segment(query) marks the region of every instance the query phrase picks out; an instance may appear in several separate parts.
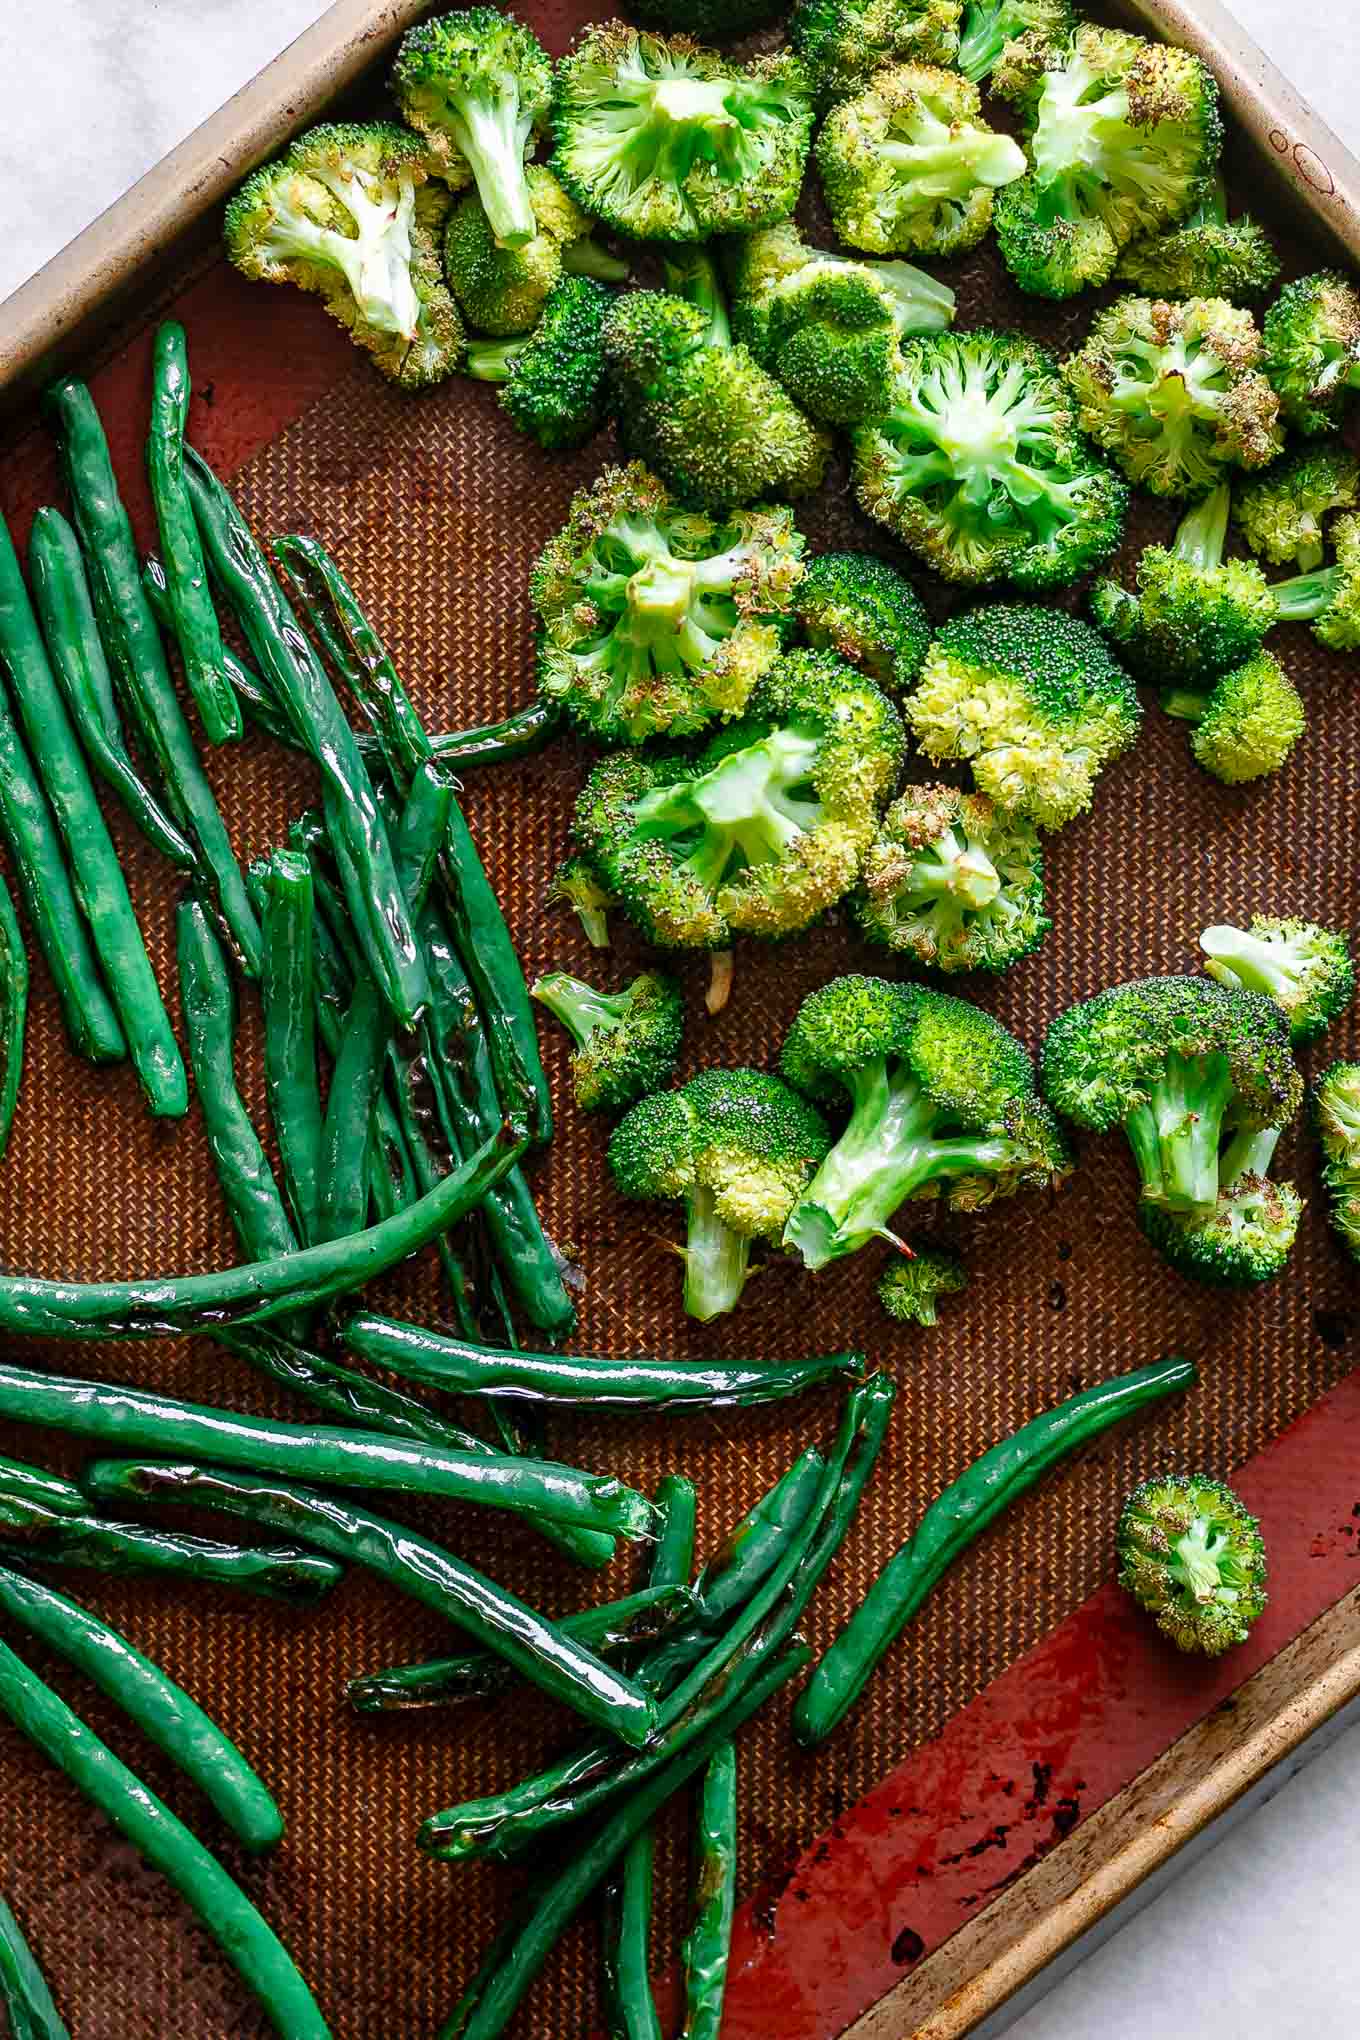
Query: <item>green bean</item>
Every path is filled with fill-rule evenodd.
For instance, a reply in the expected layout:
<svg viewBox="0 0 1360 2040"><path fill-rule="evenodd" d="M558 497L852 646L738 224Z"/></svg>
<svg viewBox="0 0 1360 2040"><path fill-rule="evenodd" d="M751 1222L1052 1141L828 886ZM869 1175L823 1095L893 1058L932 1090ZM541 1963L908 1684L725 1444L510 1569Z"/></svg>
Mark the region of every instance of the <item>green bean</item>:
<svg viewBox="0 0 1360 2040"><path fill-rule="evenodd" d="M694 1582L705 1622L713 1628L735 1613L740 1605L769 1573L788 1540L810 1514L825 1470L825 1460L816 1447L807 1448L779 1481L736 1526Z"/></svg>
<svg viewBox="0 0 1360 2040"><path fill-rule="evenodd" d="M258 973L260 933L238 864L171 677L160 636L143 589L130 523L119 494L102 427L88 388L68 376L46 390L43 407L56 428L61 457L91 575L94 611L106 650L142 738L155 761L178 825L196 844L201 855L199 873L246 972Z"/></svg>
<svg viewBox="0 0 1360 2040"><path fill-rule="evenodd" d="M253 1852L269 1849L283 1836L283 1821L274 1800L236 1747L190 1696L113 1628L44 1584L0 1567L0 1610L77 1668L131 1717L145 1734L200 1788L241 1843Z"/></svg>
<svg viewBox="0 0 1360 2040"><path fill-rule="evenodd" d="M45 1522L36 1521L30 1509L21 1544L0 1536L0 1546L14 1564L68 1567L114 1575L165 1575L224 1586L300 1608L309 1608L337 1583L341 1569L326 1559L292 1546L248 1547L188 1533L113 1521L91 1515L53 1516Z"/></svg>
<svg viewBox="0 0 1360 2040"><path fill-rule="evenodd" d="M623 1853L617 1876L606 1889L604 1923L604 1969L608 2040L664 2040L649 1975L649 1948L653 1907L655 1825L650 1822L635 1834Z"/></svg>
<svg viewBox="0 0 1360 2040"><path fill-rule="evenodd" d="M1170 1357L1088 1389L1038 1417L983 1454L929 1506L909 1541L890 1559L818 1665L794 1712L794 1731L800 1743L811 1748L826 1738L855 1704L879 1662L955 1559L982 1531L1061 1459L1137 1409L1194 1385L1198 1377L1192 1363Z"/></svg>
<svg viewBox="0 0 1360 2040"><path fill-rule="evenodd" d="M291 850L276 850L268 860L262 928L261 996L264 1018L266 1092L283 1168L284 1184L298 1238L309 1245L321 1237L318 1226L322 1116L316 1056L312 961L313 899L311 873L307 860ZM363 1214L350 1230L359 1231Z"/></svg>
<svg viewBox="0 0 1360 2040"><path fill-rule="evenodd" d="M444 901L456 947L473 987L483 1017L504 1110L526 1113L532 1137L545 1144L552 1136L551 1096L541 1059L533 1011L525 979L500 906L460 809L455 805L450 815L443 856Z"/></svg>
<svg viewBox="0 0 1360 2040"><path fill-rule="evenodd" d="M300 738L260 679L227 644L223 643L221 649L221 670L240 708L253 725L288 749L303 752ZM151 611L164 632L174 633L174 621L166 570L160 559L152 553L142 561L142 583Z"/></svg>
<svg viewBox="0 0 1360 2040"><path fill-rule="evenodd" d="M666 1587L688 1584L693 1568L697 1498L693 1483L685 1476L671 1473L664 1476L658 1485L655 1501L661 1520L661 1527L654 1547L649 1578L652 1585Z"/></svg>
<svg viewBox="0 0 1360 2040"><path fill-rule="evenodd" d="M335 845L351 917L371 972L401 1027L413 1026L429 1004L429 983L401 890L388 835L363 758L318 656L301 630L244 518L217 477L191 448L186 450L186 479L210 565L231 601L264 678L321 771L325 817Z"/></svg>
<svg viewBox="0 0 1360 2040"><path fill-rule="evenodd" d="M35 1508L50 1514L76 1516L86 1514L88 1507L87 1499L78 1486L47 1470L5 1457L0 1457L0 1496L7 1501Z"/></svg>
<svg viewBox="0 0 1360 2040"><path fill-rule="evenodd" d="M70 2040L69 2031L60 2018L39 1965L30 1950L12 1911L0 1896L0 2002L7 2014L12 2040Z"/></svg>
<svg viewBox="0 0 1360 2040"><path fill-rule="evenodd" d="M14 1115L22 1076L29 980L27 955L14 906L4 880L0 875L0 1158L3 1157Z"/></svg>
<svg viewBox="0 0 1360 2040"><path fill-rule="evenodd" d="M533 1915L470 2003L466 1998L454 2020L442 2026L438 2040L493 2040L503 2032L523 1996L573 1915L662 1805L706 1764L716 1748L731 1736L783 1684L806 1665L812 1653L801 1644L764 1668L730 1700L711 1726L679 1754L652 1773L634 1795L584 1842L561 1872L535 1889Z"/></svg>
<svg viewBox="0 0 1360 2040"><path fill-rule="evenodd" d="M561 1628L433 1542L345 1497L337 1498L280 1482L191 1465L149 1465L101 1459L88 1470L89 1492L103 1498L132 1496L139 1500L175 1500L213 1508L304 1537L311 1545L374 1570L391 1585L456 1623L542 1690L563 1701L610 1734L635 1747L644 1743L656 1716L655 1702L637 1685L562 1632Z"/></svg>
<svg viewBox="0 0 1360 2040"><path fill-rule="evenodd" d="M682 1947L686 2002L682 2040L717 2040L721 2024L735 1910L737 1849L737 1773L735 1747L729 1738L715 1746L704 1771L695 1826L696 1851L692 1924Z"/></svg>
<svg viewBox="0 0 1360 2040"><path fill-rule="evenodd" d="M499 721L436 736L432 740L433 754L443 763L460 772L483 765L516 760L540 751L561 727L561 715L555 705L535 701Z"/></svg>
<svg viewBox="0 0 1360 2040"><path fill-rule="evenodd" d="M306 1985L281 1943L236 1883L171 1812L16 1655L0 1643L0 1710L36 1745L181 1893L251 1990L258 1996L283 2040L329 2040L329 2031Z"/></svg>
<svg viewBox="0 0 1360 2040"><path fill-rule="evenodd" d="M847 1352L781 1364L624 1360L500 1351L389 1318L363 1314L348 1321L342 1334L349 1349L401 1376L456 1393L513 1397L552 1403L653 1409L743 1407L784 1399L821 1385L838 1375L863 1376L864 1355Z"/></svg>
<svg viewBox="0 0 1360 2040"><path fill-rule="evenodd" d="M166 570L168 601L186 680L209 740L215 745L242 737L241 710L225 671L221 634L207 579L207 570L183 476L183 453L191 390L184 329L175 321L165 321L155 333L150 428L146 448L146 466Z"/></svg>
<svg viewBox="0 0 1360 2040"><path fill-rule="evenodd" d="M30 536L28 560L31 581L53 668L71 718L95 772L113 792L147 841L181 871L194 872L199 862L197 850L160 804L131 758L114 695L107 657L98 630L85 566L76 534L57 510L45 507L36 513Z"/></svg>
<svg viewBox="0 0 1360 2040"><path fill-rule="evenodd" d="M610 1476L593 1475L545 1460L518 1459L499 1454L476 1455L411 1444L374 1432L326 1429L250 1417L142 1390L36 1372L0 1363L0 1415L14 1421L63 1428L74 1435L129 1450L194 1455L222 1464L317 1482L432 1497L438 1496L551 1517L635 1539L647 1539L655 1528L655 1510L646 1498Z"/></svg>
<svg viewBox="0 0 1360 2040"><path fill-rule="evenodd" d="M0 1333L76 1339L172 1335L234 1323L249 1323L316 1307L332 1297L357 1289L420 1249L477 1204L524 1150L524 1138L510 1126L408 1209L343 1241L320 1243L299 1252L206 1275L159 1277L120 1283L65 1283L24 1276L0 1276Z"/></svg>
<svg viewBox="0 0 1360 2040"><path fill-rule="evenodd" d="M513 1673L503 1661L484 1652L388 1668L348 1680L345 1697L357 1712L374 1713L440 1707L493 1697L515 1683ZM622 1600L560 1617L562 1632L609 1658L655 1639L694 1614L697 1603L688 1586L654 1584Z"/></svg>

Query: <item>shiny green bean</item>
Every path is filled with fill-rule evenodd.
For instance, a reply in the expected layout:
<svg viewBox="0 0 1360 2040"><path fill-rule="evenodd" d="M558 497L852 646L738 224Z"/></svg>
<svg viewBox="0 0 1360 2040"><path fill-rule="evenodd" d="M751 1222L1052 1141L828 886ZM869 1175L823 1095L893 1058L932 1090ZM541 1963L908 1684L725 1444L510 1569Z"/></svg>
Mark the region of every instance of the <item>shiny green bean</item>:
<svg viewBox="0 0 1360 2040"><path fill-rule="evenodd" d="M484 1022L503 1109L516 1115L525 1113L532 1137L541 1144L550 1141L552 1133L551 1097L539 1047L534 1014L522 968L500 906L459 806L455 804L450 815L443 856L443 901L456 948L473 987Z"/></svg>
<svg viewBox="0 0 1360 2040"><path fill-rule="evenodd" d="M737 1847L737 1767L734 1743L729 1739L718 1743L705 1766L696 1813L693 1920L682 1947L686 2007L681 2040L718 2040L729 1966L736 1893Z"/></svg>
<svg viewBox="0 0 1360 2040"><path fill-rule="evenodd" d="M606 1889L604 1908L604 1965L606 2022L609 2040L664 2040L650 1980L649 1949L653 1909L655 1826L650 1822L636 1833L622 1854L617 1876Z"/></svg>
<svg viewBox="0 0 1360 2040"><path fill-rule="evenodd" d="M29 982L27 954L15 909L4 879L0 875L0 1159L4 1154L17 1104L23 1068Z"/></svg>
<svg viewBox="0 0 1360 2040"><path fill-rule="evenodd" d="M340 1578L340 1568L327 1559L292 1546L250 1547L164 1528L116 1522L87 1513L83 1516L57 1515L37 1522L30 1506L20 1542L0 1534L0 1548L14 1565L71 1568L115 1575L163 1575L226 1587L300 1608L311 1608Z"/></svg>
<svg viewBox="0 0 1360 2040"><path fill-rule="evenodd" d="M44 1469L5 1457L0 1457L0 1496L7 1501L35 1508L50 1514L76 1516L85 1514L88 1509L87 1499L78 1486Z"/></svg>
<svg viewBox="0 0 1360 2040"><path fill-rule="evenodd" d="M479 766L512 761L537 753L562 727L560 711L553 705L536 701L499 721L439 735L432 739L434 755L442 762L460 773Z"/></svg>
<svg viewBox="0 0 1360 2040"><path fill-rule="evenodd" d="M69 2031L60 2018L39 1965L30 1950L14 1915L0 1896L0 2004L7 2014L12 2040L70 2040Z"/></svg>
<svg viewBox="0 0 1360 2040"><path fill-rule="evenodd" d="M322 1115L316 1054L313 978L313 893L308 861L291 850L276 850L267 861L260 984L264 1023L266 1093L282 1164L285 1190L298 1239L309 1245L326 1236L320 1230ZM350 1232L362 1229L362 1210Z"/></svg>
<svg viewBox="0 0 1360 2040"><path fill-rule="evenodd" d="M667 1587L687 1584L692 1574L696 1525L697 1496L693 1483L685 1476L673 1473L663 1476L657 1487L655 1503L661 1522L653 1553L649 1577L652 1585Z"/></svg>

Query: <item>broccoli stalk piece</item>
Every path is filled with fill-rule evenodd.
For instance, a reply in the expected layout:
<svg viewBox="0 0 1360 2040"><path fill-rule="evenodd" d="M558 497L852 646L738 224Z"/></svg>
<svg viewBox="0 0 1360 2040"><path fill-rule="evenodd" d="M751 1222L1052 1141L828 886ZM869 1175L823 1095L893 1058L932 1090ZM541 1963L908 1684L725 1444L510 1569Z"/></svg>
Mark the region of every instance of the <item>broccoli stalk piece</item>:
<svg viewBox="0 0 1360 2040"><path fill-rule="evenodd" d="M1360 1261L1360 1063L1336 1062L1317 1079L1312 1096L1313 1116L1324 1154L1323 1179L1329 1194L1329 1219L1351 1258Z"/></svg>
<svg viewBox="0 0 1360 2040"><path fill-rule="evenodd" d="M1224 924L1206 928L1199 937L1209 975L1222 984L1263 994L1276 1004L1289 1022L1291 1041L1298 1047L1316 1040L1351 1003L1357 986L1349 941L1345 934L1297 918L1257 916L1247 930Z"/></svg>
<svg viewBox="0 0 1360 2040"><path fill-rule="evenodd" d="M842 99L862 90L886 67L903 63L945 66L953 64L957 53L961 0L796 0L790 20L790 36L824 101Z"/></svg>
<svg viewBox="0 0 1360 2040"><path fill-rule="evenodd" d="M545 167L530 165L526 175L537 232L524 245L506 246L499 242L477 194L468 192L452 209L444 236L444 268L454 294L473 329L496 338L528 333L540 320L548 294L565 273L589 275L601 281L623 281L629 268L590 238L590 223Z"/></svg>
<svg viewBox="0 0 1360 2040"><path fill-rule="evenodd" d="M809 562L794 595L793 607L799 630L808 644L832 652L892 693L907 694L919 676L933 634L928 615L911 584L884 561L862 553L827 553Z"/></svg>
<svg viewBox="0 0 1360 2040"><path fill-rule="evenodd" d="M1147 295L1176 299L1220 297L1238 305L1265 297L1279 280L1281 264L1267 233L1247 216L1229 222L1226 189L1221 174L1215 173L1198 204L1178 226L1165 233L1138 240L1122 251L1114 277Z"/></svg>
<svg viewBox="0 0 1360 2040"><path fill-rule="evenodd" d="M1293 565L1300 574L1315 572L1325 562L1325 519L1333 512L1360 509L1360 461L1339 441L1302 449L1246 482L1233 493L1233 517L1252 552L1276 565Z"/></svg>
<svg viewBox="0 0 1360 2040"><path fill-rule="evenodd" d="M1287 285L1264 321L1265 372L1282 400L1289 424L1310 436L1336 430L1360 385L1360 293L1347 278L1336 272L1319 272Z"/></svg>
<svg viewBox="0 0 1360 2040"><path fill-rule="evenodd" d="M528 28L492 7L478 7L438 17L412 27L401 39L391 76L392 89L405 119L425 136L451 182L462 183L471 175L496 240L509 248L532 242L538 229L525 164L535 130L545 124L552 96L552 64L545 50Z"/></svg>
<svg viewBox="0 0 1360 2040"><path fill-rule="evenodd" d="M1333 651L1360 650L1360 515L1348 514L1337 519L1330 535L1337 555L1333 565L1272 586L1271 592L1279 622L1310 622L1318 640Z"/></svg>
<svg viewBox="0 0 1360 2040"><path fill-rule="evenodd" d="M1226 1133L1284 1127L1298 1108L1302 1088L1283 1017L1268 999L1202 978L1172 975L1119 985L1072 1007L1052 1022L1040 1061L1043 1092L1059 1114L1098 1134L1122 1125L1137 1165L1143 1199L1173 1211L1207 1218L1214 1213L1221 1187L1220 1154Z"/></svg>
<svg viewBox="0 0 1360 2040"><path fill-rule="evenodd" d="M567 524L542 555L531 575L529 596L540 621L538 662L540 690L598 742L635 744L659 735L684 736L742 712L757 681L779 656L801 573L802 540L786 507L735 511L723 521L678 508L662 484L636 463L607 471L573 499Z"/></svg>
<svg viewBox="0 0 1360 2040"><path fill-rule="evenodd" d="M966 970L1003 971L1039 947L1052 924L1045 913L1041 850L1032 824L1004 814L985 796L964 794L945 786L911 786L889 809L877 839L866 854L854 907L864 936L921 967L951 973Z"/></svg>
<svg viewBox="0 0 1360 2040"><path fill-rule="evenodd" d="M734 1310L747 1283L753 1243L777 1240L791 1208L829 1145L830 1135L819 1112L776 1078L754 1070L705 1070L679 1090L645 1097L621 1120L610 1141L608 1161L618 1189L627 1198L684 1202L686 1219L684 1310L703 1323Z"/></svg>
<svg viewBox="0 0 1360 2040"><path fill-rule="evenodd" d="M946 759L969 762L977 788L1007 814L1024 818L1043 828L1056 829L1090 806L1098 772L1134 742L1142 717L1133 683L1094 630L1062 612L1027 606L994 605L951 620L934 639L918 686L906 705L906 716L922 751L935 762Z"/></svg>
<svg viewBox="0 0 1360 2040"><path fill-rule="evenodd" d="M899 1323L932 1328L938 1321L937 1298L961 1292L968 1286L968 1275L962 1260L948 1249L927 1241L915 1240L907 1244L907 1251L893 1254L877 1287L877 1295L887 1316Z"/></svg>
<svg viewBox="0 0 1360 2040"><path fill-rule="evenodd" d="M1278 617L1277 599L1259 568L1247 561L1224 560L1232 491L1222 483L1185 515L1171 549L1154 546L1143 551L1137 566L1137 595L1111 580L1099 582L1092 593L1092 611L1103 633L1139 678L1180 688L1205 689L1225 673L1253 658Z"/></svg>
<svg viewBox="0 0 1360 2040"><path fill-rule="evenodd" d="M593 868L584 856L573 855L566 858L554 875L548 890L548 902L566 904L576 914L589 943L596 949L609 948L608 912L617 904L601 883Z"/></svg>
<svg viewBox="0 0 1360 2040"><path fill-rule="evenodd" d="M467 353L466 371L475 379L502 385L498 400L514 424L548 451L570 450L591 437L604 421L606 406L604 331L613 293L587 277L565 275L547 292L542 319L531 334L512 339L474 343Z"/></svg>
<svg viewBox="0 0 1360 2040"><path fill-rule="evenodd" d="M682 994L673 980L658 972L644 972L618 993L606 994L566 972L553 972L538 978L530 993L554 1015L570 1033L576 1050L571 1059L574 1096L581 1109L620 1111L669 1082L675 1070L683 1033L684 1012Z"/></svg>
<svg viewBox="0 0 1360 2040"><path fill-rule="evenodd" d="M1198 298L1179 303L1128 296L1095 320L1085 347L1064 364L1064 373L1079 405L1082 427L1121 464L1131 481L1162 497L1196 497L1218 485L1229 468L1264 468L1283 450L1278 398L1259 368L1263 343L1251 313L1219 299Z"/></svg>
<svg viewBox="0 0 1360 2040"><path fill-rule="evenodd" d="M813 109L802 67L787 50L743 64L679 35L668 40L615 21L591 29L560 66L553 116L555 174L579 204L615 231L632 238L697 241L719 232L752 230L787 216L797 200L811 135Z"/></svg>
<svg viewBox="0 0 1360 2040"><path fill-rule="evenodd" d="M902 345L903 366L888 411L853 432L855 481L861 506L946 579L976 587L1006 579L1030 593L1065 586L1106 561L1120 545L1128 488L1092 451L1079 430L1076 411L1052 356L1034 341L983 330L911 339Z"/></svg>
<svg viewBox="0 0 1360 2040"><path fill-rule="evenodd" d="M1249 1129L1231 1138L1219 1162L1219 1192L1211 1213L1184 1214L1144 1201L1137 1207L1140 1229L1169 1264L1188 1278L1219 1286L1238 1287L1273 1280L1285 1269L1294 1245L1304 1205L1292 1183L1276 1184L1268 1175L1282 1129Z"/></svg>
<svg viewBox="0 0 1360 2040"><path fill-rule="evenodd" d="M1033 1067L1025 1049L990 1016L952 996L870 977L848 976L834 980L804 1001L783 1048L780 1066L789 1083L820 1101L848 1099L850 1119L789 1216L783 1239L813 1270L855 1252L877 1237L900 1246L890 1222L907 1200L943 1196L954 1210L976 1210L1023 1187L1050 1187L1068 1171L1066 1153L1058 1126L1035 1092Z"/></svg>
<svg viewBox="0 0 1360 2040"><path fill-rule="evenodd" d="M1130 1495L1121 1514L1117 1534L1120 1584L1155 1618L1158 1629L1181 1651L1216 1657L1244 1640L1266 1605L1266 1556L1258 1522L1225 1484L1210 1477L1169 1475L1146 1480Z"/></svg>
<svg viewBox="0 0 1360 2040"><path fill-rule="evenodd" d="M1190 748L1199 765L1228 785L1247 783L1281 770L1307 726L1302 698L1276 659L1263 649L1245 663L1222 676L1208 694L1192 690L1167 690L1160 698L1166 712L1193 725Z"/></svg>
<svg viewBox="0 0 1360 2040"><path fill-rule="evenodd" d="M424 387L453 373L463 352L464 332L457 308L441 277L436 237L450 203L446 189L427 183L436 164L422 137L390 123L317 126L298 137L283 157L258 169L241 185L225 209L224 232L229 258L248 277L291 284L321 296L327 310L373 358L384 375L406 388Z"/></svg>
<svg viewBox="0 0 1360 2040"><path fill-rule="evenodd" d="M954 72L909 63L880 71L862 92L833 106L816 139L815 154L837 236L852 246L883 254L929 253L945 258L975 247L991 227L995 190L1025 175L1026 161L1017 143L984 124L979 90Z"/></svg>
<svg viewBox="0 0 1360 2040"><path fill-rule="evenodd" d="M1069 0L965 0L956 65L965 78L980 86L991 76L1011 43L1026 35L1035 33L1054 45L1064 43L1077 27L1077 16Z"/></svg>

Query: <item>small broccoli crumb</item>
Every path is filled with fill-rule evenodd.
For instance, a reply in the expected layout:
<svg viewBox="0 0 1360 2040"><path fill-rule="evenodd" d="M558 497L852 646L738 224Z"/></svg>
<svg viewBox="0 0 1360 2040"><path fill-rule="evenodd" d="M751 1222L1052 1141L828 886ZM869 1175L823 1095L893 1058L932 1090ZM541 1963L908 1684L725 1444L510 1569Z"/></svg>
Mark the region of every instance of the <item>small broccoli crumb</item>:
<svg viewBox="0 0 1360 2040"><path fill-rule="evenodd" d="M937 1300L942 1296L961 1292L967 1287L968 1275L962 1260L947 1248L919 1239L908 1242L908 1253L894 1252L878 1285L877 1295L887 1316L899 1323L932 1328L938 1321Z"/></svg>
<svg viewBox="0 0 1360 2040"><path fill-rule="evenodd" d="M1360 293L1347 278L1336 272L1320 272L1289 284L1265 317L1265 372L1282 400L1289 423L1306 434L1315 435L1335 430L1360 386Z"/></svg>
<svg viewBox="0 0 1360 2040"><path fill-rule="evenodd" d="M1128 1497L1116 1532L1121 1584L1156 1620L1158 1628L1182 1651L1216 1656L1243 1642L1266 1605L1266 1554L1258 1523L1228 1486L1212 1477L1167 1475L1145 1481Z"/></svg>
<svg viewBox="0 0 1360 2040"><path fill-rule="evenodd" d="M596 949L609 948L608 914L615 902L586 858L577 854L567 857L554 875L548 890L548 902L566 904L576 913L589 943Z"/></svg>
<svg viewBox="0 0 1360 2040"><path fill-rule="evenodd" d="M571 1062L575 1100L583 1110L621 1111L649 1091L659 1090L674 1074L683 1032L683 999L675 981L658 972L644 972L618 993L606 994L565 972L553 972L537 979L530 993L566 1027L576 1046Z"/></svg>

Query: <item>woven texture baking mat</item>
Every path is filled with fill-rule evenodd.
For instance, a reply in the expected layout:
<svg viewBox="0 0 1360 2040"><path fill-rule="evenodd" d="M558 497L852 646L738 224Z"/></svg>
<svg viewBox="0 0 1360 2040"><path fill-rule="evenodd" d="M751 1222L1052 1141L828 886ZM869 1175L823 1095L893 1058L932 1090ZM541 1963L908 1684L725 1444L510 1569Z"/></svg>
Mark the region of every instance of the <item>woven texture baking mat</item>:
<svg viewBox="0 0 1360 2040"><path fill-rule="evenodd" d="M549 1229L578 1253L585 1279L577 1351L771 1357L860 1345L901 1382L893 1433L860 1521L817 1598L807 1633L824 1642L936 1492L988 1444L1079 1386L1174 1349L1198 1358L1204 1381L1189 1400L1107 1440L1059 1473L958 1566L887 1661L849 1728L813 1760L793 1751L781 1703L742 1737L743 1887L763 1880L1107 1576L1116 1505L1136 1477L1157 1467L1197 1463L1227 1473L1350 1368L1353 1280L1324 1225L1311 1142L1296 1128L1280 1155L1311 1201L1288 1281L1241 1299L1193 1287L1163 1267L1134 1227L1132 1171L1118 1140L1086 1143L1076 1177L1053 1201L1023 1197L969 1222L936 1221L968 1254L974 1280L936 1332L911 1336L887 1325L872 1296L880 1258L871 1252L813 1282L789 1264L771 1264L729 1322L701 1329L682 1317L669 1214L631 1209L612 1194L603 1160L608 1126L571 1108L563 1036L544 1029L560 1132L534 1174ZM355 1573L313 1616L156 1584L106 1584L71 1572L64 1580L191 1689L258 1765L285 1808L288 1839L267 1864L242 1862L205 1808L106 1706L39 1653L33 1659L240 1874L303 1966L340 2040L401 2040L433 2031L501 1914L512 1876L427 1864L411 1843L423 1813L514 1780L573 1735L571 1720L530 1697L513 1708L361 1723L339 1699L345 1676L449 1647L437 1620ZM614 455L607 435L571 458L546 458L513 433L489 390L461 381L416 402L389 391L355 355L328 393L235 476L237 495L261 534L308 530L333 548L435 728L498 716L533 689L526 570L580 486ZM1190 762L1183 729L1150 707L1140 746L1101 779L1094 813L1052 839L1046 866L1054 930L1042 952L1002 979L964 987L1033 1048L1055 1012L1107 982L1194 965L1199 927L1271 907L1356 925L1354 672L1299 631L1280 644L1308 702L1310 734L1290 768L1259 791L1219 788ZM77 2040L213 2040L268 2028L163 1883L8 1730L0 1733L0 1883L29 1928ZM127 1071L98 1075L69 1056L39 967L21 1109L0 1180L0 1263L56 1276L129 1275L227 1264L234 1248L197 1120L153 1125ZM696 1480L704 1548L836 1417L834 1396L760 1413L660 1420L553 1418L550 1451L649 1488L670 1468ZM586 760L567 740L536 760L469 778L465 806L530 974L554 963L623 982L643 954L626 928L602 959L545 896ZM840 970L881 966L838 920L780 950L741 949L731 1008L714 1021L702 1012L703 966L682 966L691 1014L681 1076L710 1064L769 1064L802 996ZM304 1415L205 1342L22 1350L15 1357L255 1410ZM444 1506L409 1515L545 1609L560 1612L635 1578L629 1553L602 1582L586 1579L507 1519ZM269 847L312 790L297 765L255 739L208 762L242 853ZM1065 347L1089 318L1089 304L1052 313L1018 297L985 252L959 274L960 323L1021 327ZM595 2001L595 1955L581 1931L556 1956L516 2030L541 2037L587 2032ZM114 819L163 983L170 988L173 892L164 867ZM856 514L840 467L821 496L797 512L811 545L887 546ZM373 1298L439 1321L438 1275L429 1256ZM247 1089L262 1124L257 1010L246 996L240 1037ZM78 1454L14 1429L0 1448L74 1467ZM1169 531L1171 518L1138 515L1130 548ZM1354 1050L1348 1021L1324 1053ZM545 24L557 48L571 23Z"/></svg>

